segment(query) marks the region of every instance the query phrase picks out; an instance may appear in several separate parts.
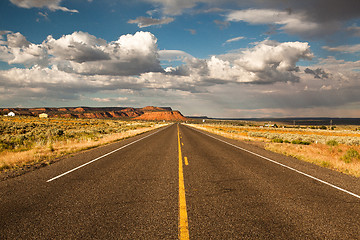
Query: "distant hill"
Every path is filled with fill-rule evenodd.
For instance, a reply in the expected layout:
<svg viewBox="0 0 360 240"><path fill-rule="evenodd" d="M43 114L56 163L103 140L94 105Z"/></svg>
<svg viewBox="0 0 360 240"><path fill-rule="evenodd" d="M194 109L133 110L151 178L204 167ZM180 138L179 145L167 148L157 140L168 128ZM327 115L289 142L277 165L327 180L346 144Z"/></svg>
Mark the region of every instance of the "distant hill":
<svg viewBox="0 0 360 240"><path fill-rule="evenodd" d="M315 117L295 118L297 117L291 118L211 118L204 116L187 116L187 118L194 119L205 119L217 121L240 121L263 122L270 122L291 125L315 126L326 125L360 125L360 118L341 118L319 117Z"/></svg>
<svg viewBox="0 0 360 240"><path fill-rule="evenodd" d="M189 120L183 116L179 111L159 111L157 112L146 112L142 115L138 117L134 118L137 120L163 120L184 121Z"/></svg>
<svg viewBox="0 0 360 240"><path fill-rule="evenodd" d="M44 113L48 114L49 117L70 118L97 118L101 119L114 118L130 118L146 120L158 120L179 121L183 121L187 119L178 111L173 111L171 107L160 107L148 106L143 108L123 107L72 107L50 108L0 108L0 115L6 115L10 112L14 112L16 115L29 116L39 116L39 114Z"/></svg>

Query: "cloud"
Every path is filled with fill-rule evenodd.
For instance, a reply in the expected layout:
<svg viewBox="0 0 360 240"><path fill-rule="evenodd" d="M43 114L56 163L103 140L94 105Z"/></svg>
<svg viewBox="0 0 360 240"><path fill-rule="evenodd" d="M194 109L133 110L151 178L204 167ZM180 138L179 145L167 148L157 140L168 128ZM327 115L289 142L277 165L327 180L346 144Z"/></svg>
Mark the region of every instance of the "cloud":
<svg viewBox="0 0 360 240"><path fill-rule="evenodd" d="M244 39L246 38L242 36L240 36L238 37L233 38L226 40L225 44L226 43L229 43L237 41Z"/></svg>
<svg viewBox="0 0 360 240"><path fill-rule="evenodd" d="M267 40L256 44L254 47L227 55L213 56L209 59L198 59L185 52L178 50L158 50L156 37L148 32L139 32L120 36L117 41L108 42L84 32L75 32L56 39L50 36L40 44L29 43L24 36L19 33L7 33L7 41L1 41L2 60L11 64L16 63L23 64L28 67L36 67L49 68L71 74L86 75L123 76L138 76L152 72L158 72L165 75L163 79L169 80L169 76L174 76L174 85L178 85L177 81L185 80L180 76L189 78L185 82L193 84L190 88L233 82L242 83L261 83L288 82L296 82L300 80L295 74L298 70L296 63L301 59L311 59L312 55L308 44L300 42L289 42L281 43ZM185 63L177 67L169 67L164 70L160 65L160 61L181 61ZM229 42L234 41L242 37L230 39ZM31 74L39 71L31 70ZM186 88L182 83L182 89Z"/></svg>
<svg viewBox="0 0 360 240"><path fill-rule="evenodd" d="M31 43L20 33L5 32L7 41L0 41L0 51L1 55L0 60L8 62L10 64L23 64L27 66L40 65L44 66L48 64L48 56L44 47L44 46Z"/></svg>
<svg viewBox="0 0 360 240"><path fill-rule="evenodd" d="M345 45L334 47L324 46L321 48L328 50L328 51L345 52L349 53L360 52L360 44L356 44L354 45Z"/></svg>
<svg viewBox="0 0 360 240"><path fill-rule="evenodd" d="M10 0L10 2L19 7L24 8L47 8L52 11L60 10L62 11L69 12L78 13L78 11L74 9L72 10L62 6L60 6L60 4L62 0Z"/></svg>
<svg viewBox="0 0 360 240"><path fill-rule="evenodd" d="M356 0L351 0L340 2L337 0L319 0L315 1L311 0L305 0L301 1L295 0L287 0L285 6L283 1L274 0L270 0L265 3L267 7L280 9L285 7L292 11L295 12L304 12L308 18L319 23L345 21L351 19L360 17L360 13L358 10L360 7L360 2ZM261 1L257 1L257 2L261 4Z"/></svg>
<svg viewBox="0 0 360 240"><path fill-rule="evenodd" d="M107 60L111 59L109 53L104 51L104 47L106 44L106 40L99 39L94 36L87 33L81 32L75 32L69 35L65 35L58 39L54 39L50 34L47 38L43 44L47 47L49 54L54 55L56 59L61 60L68 60L80 63L92 61Z"/></svg>
<svg viewBox="0 0 360 240"><path fill-rule="evenodd" d="M157 25L169 24L175 20L174 18L166 18L158 19L146 17L139 17L133 20L129 20L128 23L135 24L133 23L138 24L138 27L141 28Z"/></svg>
<svg viewBox="0 0 360 240"><path fill-rule="evenodd" d="M128 98L126 97L120 97L116 98L91 98L91 100L98 102L106 103L109 102L123 102L128 100Z"/></svg>
<svg viewBox="0 0 360 240"><path fill-rule="evenodd" d="M104 52L109 54L110 60L95 61L79 63L75 62L71 62L71 66L77 73L84 74L120 75L137 75L146 72L159 72L163 71L160 65L158 57L157 39L154 35L148 32L138 32L133 35L132 34L122 35L117 41L111 42L103 46L102 47Z"/></svg>
<svg viewBox="0 0 360 240"><path fill-rule="evenodd" d="M287 42L281 43L274 41L265 40L265 41L258 43L254 48L243 51L243 56L239 59L234 62L242 66L249 71L261 71L265 69L265 68L269 68L281 71L296 71L296 63L301 59L305 59L309 60L312 59L313 55L310 50L309 44L305 42Z"/></svg>
<svg viewBox="0 0 360 240"><path fill-rule="evenodd" d="M175 75L190 76L208 84L212 83L216 84L233 82L240 83L255 83L266 84L277 82L298 82L300 78L293 74L299 70L296 64L300 59L311 59L313 56L307 43L295 42L289 42L281 43L273 41L264 41L259 43L251 49L247 49L235 54L228 58L226 54L219 57L213 55L209 60L197 59L185 59L186 64L165 71L169 74L174 73Z"/></svg>
<svg viewBox="0 0 360 240"><path fill-rule="evenodd" d="M323 69L319 68L318 68L314 70L310 69L311 68L306 68L304 71L305 73L314 75L314 78L324 79L329 77L329 74L324 71Z"/></svg>
<svg viewBox="0 0 360 240"><path fill-rule="evenodd" d="M360 38L360 27L354 24L354 25L351 26L346 28L347 31L351 33L351 34L355 36L359 36Z"/></svg>
<svg viewBox="0 0 360 240"><path fill-rule="evenodd" d="M75 32L69 35L65 35L58 39L54 39L51 35L41 44L33 44L27 41L25 37L19 33L11 33L7 34L7 41L0 41L1 60L12 64L16 63L23 64L29 67L37 65L44 67L51 66L63 71L71 73L76 73L88 75L137 75L141 73L152 71L162 71L158 57L157 40L155 36L148 32L138 32L133 35L129 34L121 36L117 41L109 42L84 32Z"/></svg>
<svg viewBox="0 0 360 240"><path fill-rule="evenodd" d="M6 44L11 48L15 48L28 47L31 43L27 41L27 39L20 33L14 33L10 32L5 36L7 37L7 41Z"/></svg>
<svg viewBox="0 0 360 240"><path fill-rule="evenodd" d="M42 13L44 12L38 12L38 15L44 19L44 20L49 21L49 18L47 13L46 12ZM40 22L40 18L37 18L36 21L39 22Z"/></svg>
<svg viewBox="0 0 360 240"><path fill-rule="evenodd" d="M285 1L273 0L243 0L245 1L231 0L218 1L214 0L186 0L182 1L172 0L143 0L143 1L152 3L157 11L167 16L173 16L180 15L185 13L196 14L218 11L227 11L225 21L216 20L216 24L221 28L227 27L227 22L232 21L244 21L253 24L271 24L276 26L281 30L287 33L299 35L305 38L321 38L339 31L343 30L346 22L352 19L358 19L360 16L360 1L356 0L349 0L340 2L337 0L289 0ZM347 31L353 32L353 34L358 34L357 28L351 28Z"/></svg>
<svg viewBox="0 0 360 240"><path fill-rule="evenodd" d="M214 23L222 30L230 26L230 22L226 21L214 20Z"/></svg>
<svg viewBox="0 0 360 240"><path fill-rule="evenodd" d="M160 5L162 9L163 14L168 15L174 16L176 15L180 15L183 13L184 9L190 9L196 6L197 3L195 3L200 1L194 0L185 0L181 1L173 0L167 1L169 0L145 0L146 2L150 2L156 5Z"/></svg>
<svg viewBox="0 0 360 240"><path fill-rule="evenodd" d="M183 51L179 50L161 50L157 53L159 53L159 59L162 61L166 61L170 62L175 61L183 61L187 58L194 58L193 56Z"/></svg>
<svg viewBox="0 0 360 240"><path fill-rule="evenodd" d="M308 18L305 12L294 13L287 11L282 11L274 9L247 9L245 10L237 10L229 12L225 19L228 21L237 22L242 21L247 22L251 24L271 24L280 25L279 29L291 34L296 34L304 36L313 36L323 34L332 31L333 25L325 23L320 24Z"/></svg>
<svg viewBox="0 0 360 240"><path fill-rule="evenodd" d="M16 96L18 98L22 98L25 96L31 96L34 98L39 99L46 98L50 100L57 99L79 99L82 94L87 93L92 93L107 90L126 89L139 90L145 86L144 80L136 77L128 76L93 75L84 75L73 73L69 73L62 71L55 67L51 68L43 68L39 66L34 66L28 69L16 68L0 71L0 87L7 89L7 94ZM34 93L34 89L38 89L36 93Z"/></svg>
<svg viewBox="0 0 360 240"><path fill-rule="evenodd" d="M171 101L176 107L184 104L194 111L199 107L213 106L203 114L218 114L221 109L229 117L237 108L241 113L260 114L258 109L264 109L265 113L274 114L301 113L300 108L309 115L313 113L308 109L317 109L319 113L342 108L350 109L360 102L359 92L360 88L359 77L360 61L347 61L331 57L320 59L318 63L311 66L298 66L299 60L309 60L313 57L308 42L280 42L267 40L250 44L251 47L204 59L198 59L181 50L158 50L156 37L148 32L139 32L120 36L117 40L109 42L88 33L76 32L56 39L50 35L40 44L31 43L21 33L3 32L0 38L1 60L10 63L24 64L24 67L16 67L6 70L0 70L0 92L2 106L21 103L54 104L63 105L68 103L87 104L89 99L94 103L126 102L129 96L118 91L129 90L132 99L143 99L145 95L157 101ZM160 62L182 61L181 66L162 68Z"/></svg>

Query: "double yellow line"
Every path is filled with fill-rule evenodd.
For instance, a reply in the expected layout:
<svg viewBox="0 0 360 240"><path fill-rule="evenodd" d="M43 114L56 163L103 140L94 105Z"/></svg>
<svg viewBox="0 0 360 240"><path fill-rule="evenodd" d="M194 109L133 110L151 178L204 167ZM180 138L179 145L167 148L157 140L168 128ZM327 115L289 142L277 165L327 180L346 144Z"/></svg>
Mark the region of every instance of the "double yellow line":
<svg viewBox="0 0 360 240"><path fill-rule="evenodd" d="M178 143L179 163L179 229L178 236L180 240L184 240L189 239L188 219L186 206L185 189L183 171L183 165L181 147L179 125L177 125L178 139Z"/></svg>

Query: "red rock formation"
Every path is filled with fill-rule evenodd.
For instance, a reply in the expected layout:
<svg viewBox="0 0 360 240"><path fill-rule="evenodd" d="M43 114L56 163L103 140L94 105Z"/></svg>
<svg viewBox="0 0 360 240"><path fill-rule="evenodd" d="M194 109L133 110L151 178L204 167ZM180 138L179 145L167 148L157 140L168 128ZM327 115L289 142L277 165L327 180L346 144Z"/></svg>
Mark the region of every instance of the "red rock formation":
<svg viewBox="0 0 360 240"><path fill-rule="evenodd" d="M140 120L153 120L160 121L158 120L175 121L184 121L189 120L183 116L179 111L162 111L160 112L146 112L142 115L138 117L137 117L133 119Z"/></svg>
<svg viewBox="0 0 360 240"><path fill-rule="evenodd" d="M145 112L150 111L164 111L164 109L159 107L150 106L146 106L146 107L139 109Z"/></svg>
<svg viewBox="0 0 360 240"><path fill-rule="evenodd" d="M80 107L78 108L76 108L72 111L81 112L85 112L85 109Z"/></svg>
<svg viewBox="0 0 360 240"><path fill-rule="evenodd" d="M6 114L10 111L16 112L16 115L37 116L41 113L46 113L50 117L77 118L99 118L103 119L108 118L131 118L145 120L158 120L179 121L183 121L188 120L182 116L180 112L176 111L172 111L172 109L168 107L156 107L148 106L143 108L134 108L130 107L126 108L118 107L82 107L52 108L6 108L0 109L0 114Z"/></svg>

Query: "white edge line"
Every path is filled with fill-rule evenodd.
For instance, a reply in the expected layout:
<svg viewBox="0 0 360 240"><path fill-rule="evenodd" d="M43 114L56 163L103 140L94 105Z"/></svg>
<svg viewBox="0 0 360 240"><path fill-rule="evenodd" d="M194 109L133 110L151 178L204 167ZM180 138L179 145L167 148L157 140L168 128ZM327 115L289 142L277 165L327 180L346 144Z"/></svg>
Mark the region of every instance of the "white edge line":
<svg viewBox="0 0 360 240"><path fill-rule="evenodd" d="M344 189L325 181L317 178L315 177L298 170L281 163L253 152L243 148L230 143L210 135L200 131L192 127L192 129L203 134L222 142L239 149L264 159L271 162L279 165L283 167L291 170L310 178L327 185L341 191L360 199L360 196L356 194Z"/></svg>
<svg viewBox="0 0 360 240"><path fill-rule="evenodd" d="M120 150L133 144L140 141L157 133L171 126L170 124L169 126L161 129L144 137L127 144L121 147L103 155L77 167L70 170L61 174L46 181L46 182L50 182L68 174L81 168L96 161L105 157Z"/></svg>

